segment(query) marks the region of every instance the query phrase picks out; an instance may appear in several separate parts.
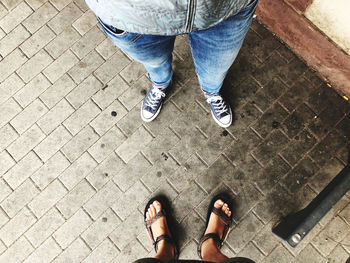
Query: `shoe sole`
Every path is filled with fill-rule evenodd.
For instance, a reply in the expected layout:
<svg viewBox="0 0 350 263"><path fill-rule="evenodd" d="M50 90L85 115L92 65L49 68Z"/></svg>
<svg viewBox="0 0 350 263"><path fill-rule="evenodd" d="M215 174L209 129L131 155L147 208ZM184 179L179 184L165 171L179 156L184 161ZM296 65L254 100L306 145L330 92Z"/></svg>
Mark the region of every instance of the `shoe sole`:
<svg viewBox="0 0 350 263"><path fill-rule="evenodd" d="M154 120L159 114L162 107L162 103L159 108L155 114L149 119L147 119L143 116L142 111L143 106L142 104L141 111L141 119L145 122L150 122Z"/></svg>
<svg viewBox="0 0 350 263"><path fill-rule="evenodd" d="M218 121L214 114L212 110L211 111L212 116L216 123L221 127L226 128L230 126L231 126L232 122L232 112L231 107L229 110L231 118L230 122L229 123L225 125Z"/></svg>

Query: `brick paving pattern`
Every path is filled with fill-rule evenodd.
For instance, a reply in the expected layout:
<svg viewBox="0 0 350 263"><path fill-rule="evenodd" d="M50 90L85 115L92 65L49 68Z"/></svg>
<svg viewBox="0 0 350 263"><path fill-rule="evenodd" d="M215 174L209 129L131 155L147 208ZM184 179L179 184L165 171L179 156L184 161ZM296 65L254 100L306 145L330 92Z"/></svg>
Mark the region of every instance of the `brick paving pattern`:
<svg viewBox="0 0 350 263"><path fill-rule="evenodd" d="M230 192L235 202L234 227L223 250L229 256L247 256L258 262L345 262L350 254L350 195L349 192L317 225L297 248L292 249L271 234L271 228L281 216L298 210L311 201L347 163L350 141L350 105L325 84L301 61L258 22L254 21L241 52L229 73L222 90L235 112L234 124L226 129L219 128L212 119L198 85L186 37L177 37L174 54L175 78L173 88L160 116L152 123L142 123L139 114L141 102L150 83L142 66L114 47L98 27L95 19L82 0L2 0L0 6L0 262L130 262L137 258L154 254L142 221L143 208L148 199L157 193L165 193L172 201L176 220L181 224L179 235L182 258L197 258L195 247L203 231L207 206L212 196L223 190Z"/></svg>

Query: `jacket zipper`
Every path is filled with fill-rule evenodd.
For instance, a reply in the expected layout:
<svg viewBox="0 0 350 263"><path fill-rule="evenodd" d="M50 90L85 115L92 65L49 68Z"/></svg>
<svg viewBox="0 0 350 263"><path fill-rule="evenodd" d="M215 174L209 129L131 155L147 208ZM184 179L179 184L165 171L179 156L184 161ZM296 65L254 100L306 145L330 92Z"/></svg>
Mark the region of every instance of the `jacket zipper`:
<svg viewBox="0 0 350 263"><path fill-rule="evenodd" d="M193 17L195 6L195 0L190 0L189 7L189 13L187 22L186 31L188 33L190 32L192 27Z"/></svg>

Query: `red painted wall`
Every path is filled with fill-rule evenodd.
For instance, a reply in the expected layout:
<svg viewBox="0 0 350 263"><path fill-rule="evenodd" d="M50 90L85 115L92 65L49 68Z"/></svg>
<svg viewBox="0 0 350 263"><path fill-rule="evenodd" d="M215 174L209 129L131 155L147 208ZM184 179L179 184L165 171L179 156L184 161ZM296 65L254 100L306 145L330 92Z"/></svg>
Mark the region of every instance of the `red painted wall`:
<svg viewBox="0 0 350 263"><path fill-rule="evenodd" d="M305 60L310 67L318 71L321 76L327 80L340 95L350 98L350 56L345 53L332 42L322 33L307 19L303 15L304 11L312 2L312 0L260 0L257 12L258 19L264 24L284 42L300 57Z"/></svg>

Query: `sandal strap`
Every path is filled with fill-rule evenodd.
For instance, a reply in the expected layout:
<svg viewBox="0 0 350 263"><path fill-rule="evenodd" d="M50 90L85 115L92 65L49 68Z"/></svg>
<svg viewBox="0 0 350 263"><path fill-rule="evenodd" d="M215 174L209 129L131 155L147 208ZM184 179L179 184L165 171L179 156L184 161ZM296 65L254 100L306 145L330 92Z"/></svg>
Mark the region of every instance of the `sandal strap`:
<svg viewBox="0 0 350 263"><path fill-rule="evenodd" d="M158 245L160 241L164 240L164 241L169 243L170 244L174 245L174 258L178 260L179 254L176 244L175 245L174 241L169 235L165 234L164 235L158 236L156 240L153 244L156 254L158 250Z"/></svg>
<svg viewBox="0 0 350 263"><path fill-rule="evenodd" d="M150 219L149 220L147 219L146 218L145 223L146 227L149 227L156 221L160 218L164 216L166 216L166 214L164 210L162 210L160 211Z"/></svg>
<svg viewBox="0 0 350 263"><path fill-rule="evenodd" d="M167 242L171 244L175 244L174 243L173 239L168 235L166 234L162 235L157 237L155 242L153 244L156 254L158 250L158 245L160 241L165 240L163 241Z"/></svg>
<svg viewBox="0 0 350 263"><path fill-rule="evenodd" d="M151 239L152 240L155 251L157 254L158 249L158 245L160 241L164 240L169 243L174 245L174 251L175 259L177 259L179 255L178 250L175 243L171 237L169 235L165 234L157 237L155 241L154 238L153 232L151 228L151 225L160 218L164 216L166 216L165 210L162 210L159 212L150 219L149 220L145 219L145 225Z"/></svg>
<svg viewBox="0 0 350 263"><path fill-rule="evenodd" d="M153 243L154 245L156 241L155 241L152 229L151 227L154 222L160 218L164 216L165 216L165 211L162 210L159 212L150 219L145 219L145 225L148 232L149 236L151 239Z"/></svg>
<svg viewBox="0 0 350 263"><path fill-rule="evenodd" d="M223 244L223 240L215 233L210 233L206 234L201 238L197 247L197 252L200 259L202 259L201 252L202 245L205 241L209 239L212 239L216 242L219 249L221 248Z"/></svg>
<svg viewBox="0 0 350 263"><path fill-rule="evenodd" d="M201 249L202 245L206 240L210 239L214 239L214 240L217 244L218 248L221 249L225 240L228 235L229 232L232 225L232 221L231 217L229 217L220 209L213 207L211 212L212 212L217 215L224 224L224 228L223 233L221 239L218 234L214 233L210 233L206 234L201 238L197 248L198 256L202 259L201 253Z"/></svg>
<svg viewBox="0 0 350 263"><path fill-rule="evenodd" d="M226 215L222 210L215 207L213 207L212 212L218 216L224 224L230 227L231 227L232 223L232 222L231 218Z"/></svg>

